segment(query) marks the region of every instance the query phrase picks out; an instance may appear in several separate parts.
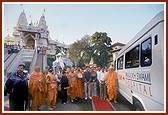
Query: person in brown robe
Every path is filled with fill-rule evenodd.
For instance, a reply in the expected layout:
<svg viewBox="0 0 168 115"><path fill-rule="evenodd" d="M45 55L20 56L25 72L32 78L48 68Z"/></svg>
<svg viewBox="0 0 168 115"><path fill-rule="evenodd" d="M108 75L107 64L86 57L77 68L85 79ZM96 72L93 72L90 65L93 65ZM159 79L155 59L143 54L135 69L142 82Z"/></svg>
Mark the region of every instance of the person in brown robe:
<svg viewBox="0 0 168 115"><path fill-rule="evenodd" d="M47 90L46 77L48 73L48 70L43 70L42 74L43 82L44 80L43 85L44 91L45 95L44 93L45 97L44 95L45 99L46 100L47 96ZM48 101L46 101L46 102L47 102Z"/></svg>
<svg viewBox="0 0 168 115"><path fill-rule="evenodd" d="M32 111L40 110L40 106L45 103L44 92L43 83L43 79L40 73L40 67L38 66L36 66L34 70L31 74L30 77L29 86L30 94L32 98L32 102L31 107Z"/></svg>
<svg viewBox="0 0 168 115"><path fill-rule="evenodd" d="M111 67L110 65L109 70L105 76L106 86L107 86L107 90L109 101L112 101L113 99L114 103L117 103L116 98L117 100L117 74L114 70L112 66Z"/></svg>
<svg viewBox="0 0 168 115"><path fill-rule="evenodd" d="M78 95L77 94L77 77L75 73L73 68L71 68L69 75L70 88L69 89L69 94L71 102L74 102L74 99L76 99Z"/></svg>
<svg viewBox="0 0 168 115"><path fill-rule="evenodd" d="M80 68L79 67L75 73L77 77L77 92L78 98L83 99L84 97L84 79L83 74Z"/></svg>
<svg viewBox="0 0 168 115"><path fill-rule="evenodd" d="M57 94L58 88L57 81L55 75L53 71L53 69L49 69L49 72L46 77L47 91L47 101L49 111L50 110L54 110L52 109L56 107L56 105Z"/></svg>

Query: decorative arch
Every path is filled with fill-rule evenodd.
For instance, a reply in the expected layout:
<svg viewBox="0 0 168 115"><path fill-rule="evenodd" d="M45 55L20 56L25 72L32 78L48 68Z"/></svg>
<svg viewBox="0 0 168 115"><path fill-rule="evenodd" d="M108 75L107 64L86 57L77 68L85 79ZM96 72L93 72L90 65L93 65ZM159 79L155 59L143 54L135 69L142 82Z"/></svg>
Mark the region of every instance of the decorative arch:
<svg viewBox="0 0 168 115"><path fill-rule="evenodd" d="M34 39L35 39L35 35L33 35L30 33L29 33L25 35L25 38L30 37Z"/></svg>
<svg viewBox="0 0 168 115"><path fill-rule="evenodd" d="M35 37L31 34L30 33L28 34L24 37L25 39L25 45L29 47L34 47L35 45Z"/></svg>
<svg viewBox="0 0 168 115"><path fill-rule="evenodd" d="M30 37L31 38L27 38L26 46L30 47L34 47L35 45L35 40L34 39Z"/></svg>

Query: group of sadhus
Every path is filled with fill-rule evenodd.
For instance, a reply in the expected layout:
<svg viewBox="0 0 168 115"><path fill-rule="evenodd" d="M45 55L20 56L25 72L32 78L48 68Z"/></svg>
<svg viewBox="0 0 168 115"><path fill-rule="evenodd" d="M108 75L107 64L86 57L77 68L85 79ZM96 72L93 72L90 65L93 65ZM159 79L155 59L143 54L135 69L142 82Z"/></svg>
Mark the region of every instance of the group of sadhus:
<svg viewBox="0 0 168 115"><path fill-rule="evenodd" d="M81 70L80 68L75 69L73 68L68 68L62 72L61 79L59 82L57 74L54 73L53 69L45 70L41 74L40 71L41 71L39 66L36 66L34 70L30 75L29 80L29 92L31 96L32 101L31 106L31 110L34 111L40 110L40 106L44 104L47 104L48 106L48 110L54 110L52 109L56 108L56 104L58 92L58 87L60 83L61 85L61 94L62 104L66 104L67 102L67 96L69 96L72 103L76 100L78 99L82 99L84 98L85 90L84 86L85 78L84 74L85 70ZM107 94L110 101L114 100L114 103L117 103L116 98L117 100L117 94L116 90L117 84L117 75L112 66L110 66L108 72L105 74L104 79L106 83L107 90Z"/></svg>

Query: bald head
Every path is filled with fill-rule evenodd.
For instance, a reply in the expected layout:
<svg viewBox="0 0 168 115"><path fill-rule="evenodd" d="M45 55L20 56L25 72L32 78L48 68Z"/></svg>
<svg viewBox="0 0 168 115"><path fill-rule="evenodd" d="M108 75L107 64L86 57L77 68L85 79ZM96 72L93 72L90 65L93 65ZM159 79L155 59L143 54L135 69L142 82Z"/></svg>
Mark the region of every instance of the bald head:
<svg viewBox="0 0 168 115"><path fill-rule="evenodd" d="M38 66L36 66L34 70L35 71L39 73L40 71L40 67Z"/></svg>

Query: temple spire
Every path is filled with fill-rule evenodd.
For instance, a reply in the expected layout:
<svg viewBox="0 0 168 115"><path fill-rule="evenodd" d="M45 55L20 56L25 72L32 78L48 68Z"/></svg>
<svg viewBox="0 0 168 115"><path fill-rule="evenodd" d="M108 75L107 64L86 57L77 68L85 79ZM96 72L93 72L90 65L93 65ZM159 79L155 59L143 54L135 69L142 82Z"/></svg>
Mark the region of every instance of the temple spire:
<svg viewBox="0 0 168 115"><path fill-rule="evenodd" d="M45 12L45 8L43 11L43 15Z"/></svg>
<svg viewBox="0 0 168 115"><path fill-rule="evenodd" d="M47 27L45 19L44 12L40 18L38 25L38 27L42 29L47 30L48 27ZM44 11L45 13L45 8Z"/></svg>
<svg viewBox="0 0 168 115"><path fill-rule="evenodd" d="M21 8L21 13L23 10L23 4L20 4Z"/></svg>
<svg viewBox="0 0 168 115"><path fill-rule="evenodd" d="M17 25L18 26L27 26L27 20L26 15L24 11L24 9L22 13L21 11L21 13L18 20Z"/></svg>

